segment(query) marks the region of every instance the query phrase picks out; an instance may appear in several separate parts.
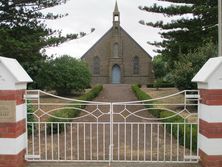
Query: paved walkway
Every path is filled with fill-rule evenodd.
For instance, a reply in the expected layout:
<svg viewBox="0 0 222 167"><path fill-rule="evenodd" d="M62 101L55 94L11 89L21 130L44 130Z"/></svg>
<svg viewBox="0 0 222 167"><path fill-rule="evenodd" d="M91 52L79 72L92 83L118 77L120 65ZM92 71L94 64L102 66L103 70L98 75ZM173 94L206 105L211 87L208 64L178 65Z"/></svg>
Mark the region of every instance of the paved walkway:
<svg viewBox="0 0 222 167"><path fill-rule="evenodd" d="M131 85L123 84L114 85L110 84L107 84L103 86L103 90L100 94L94 101L109 102L122 102L133 101L137 100L137 99L131 89Z"/></svg>
<svg viewBox="0 0 222 167"><path fill-rule="evenodd" d="M139 157L143 158L144 152L144 146L148 149L150 148L150 144L149 137L147 140L146 145L144 145L144 140L145 135L143 130L138 131L137 128L139 129L140 126L133 127L127 126L125 134L129 134L129 136L125 137L123 132L125 128L120 125L119 130L116 123L114 127L114 156L114 160L121 159L119 160L124 160L124 158L128 160L133 157L134 160ZM131 89L131 85L104 85L104 89L100 94L94 101L107 102L120 102L133 101L137 100ZM48 162L46 163L29 163L28 167L72 167L108 167L108 163L58 163ZM197 164L193 164L159 163L112 163L111 166L114 167L132 167L136 166L141 167L201 167ZM139 110L143 106L129 106L129 110L133 112ZM113 108L116 113L123 111L123 106L117 106ZM105 159L109 158L108 157L108 141L105 147L106 151L105 152L106 156ZM114 116L114 122L120 122L123 120L117 116L116 119ZM126 121L136 122L139 120L133 117ZM152 117L148 112L144 112L143 117ZM157 128L153 127L153 132L151 133L155 136L157 136L156 132ZM163 140L163 136L161 136L161 126L159 136L159 141ZM147 127L146 134L151 134L148 125ZM109 139L109 129L107 129L105 134ZM99 149L103 150L103 142L99 145ZM150 154L149 152L145 154L147 156L146 160L149 160ZM96 138L102 138L104 134L99 132L99 137ZM154 148L153 151L154 156L153 159L155 160L156 153ZM101 110L108 111L105 107L102 107ZM159 152L161 152L161 146L164 145L160 143ZM90 107L86 111L93 111ZM133 129L133 138L130 136ZM105 121L110 117L100 120ZM131 154L131 158L130 155L130 150L134 152ZM86 149L86 154L90 151ZM170 136L166 136L166 141L168 137ZM134 142L131 143L132 138ZM101 150L101 155L103 155L103 153ZM120 132L122 128L122 134ZM176 145L172 146L176 148ZM162 158L161 155L160 153L160 158ZM145 124L142 128L144 128ZM154 138L153 141L155 143ZM139 139L138 137L139 132ZM124 150L126 153L125 155ZM120 152L117 151L120 150ZM96 147L96 142L95 145Z"/></svg>

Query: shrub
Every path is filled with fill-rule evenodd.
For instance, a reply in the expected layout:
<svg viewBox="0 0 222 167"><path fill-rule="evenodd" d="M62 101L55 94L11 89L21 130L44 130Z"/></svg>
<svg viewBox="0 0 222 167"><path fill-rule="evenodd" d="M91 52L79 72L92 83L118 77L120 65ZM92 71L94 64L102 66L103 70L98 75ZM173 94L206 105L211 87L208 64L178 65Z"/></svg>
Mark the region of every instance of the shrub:
<svg viewBox="0 0 222 167"><path fill-rule="evenodd" d="M173 81L175 82L175 86L179 89L181 90L188 89L195 89L197 88L196 83L192 83L191 81L192 79L205 63L209 58L217 56L217 49L215 45L211 42L210 42L208 43L207 43L202 47L195 49L197 50L192 53L189 53L185 55L181 55L178 62L175 63L175 68L173 71Z"/></svg>
<svg viewBox="0 0 222 167"><path fill-rule="evenodd" d="M137 84L137 85L140 89L142 86L141 84Z"/></svg>
<svg viewBox="0 0 222 167"><path fill-rule="evenodd" d="M149 109L149 113L151 113L154 117L159 118L160 118L160 115L162 111L158 109Z"/></svg>
<svg viewBox="0 0 222 167"><path fill-rule="evenodd" d="M40 87L44 87L41 85L44 85L45 89L50 90L56 90L57 94L60 95L68 95L72 92L78 93L82 93L88 86L89 88L91 76L86 64L82 61L71 57L66 55L55 59L52 59L46 62L39 75L38 79Z"/></svg>
<svg viewBox="0 0 222 167"><path fill-rule="evenodd" d="M99 95L99 93L103 90L103 86L101 85L96 85L93 89L84 95L79 98L79 100L87 101L91 101L92 100Z"/></svg>
<svg viewBox="0 0 222 167"><path fill-rule="evenodd" d="M139 100L146 100L151 99L151 96L150 96L146 93L141 90L137 84L133 84L135 85L131 85L133 86L131 87L134 93Z"/></svg>
<svg viewBox="0 0 222 167"><path fill-rule="evenodd" d="M174 122L179 123L184 122L184 119L180 116L178 115L171 118L165 119L162 121L164 122ZM165 118L175 115L176 114L168 111L161 111L160 116L160 118Z"/></svg>
<svg viewBox="0 0 222 167"><path fill-rule="evenodd" d="M157 91L161 86L161 81L162 83L161 79L157 79L156 81L155 79L154 86L153 84L154 88L156 88Z"/></svg>
<svg viewBox="0 0 222 167"><path fill-rule="evenodd" d="M154 82L154 83L153 87L158 89L159 88L163 88L174 87L174 84L171 83L164 80L165 79L160 78L158 79Z"/></svg>
<svg viewBox="0 0 222 167"><path fill-rule="evenodd" d="M135 85L132 85L131 89L132 89L137 98L142 101L145 100L153 99L150 97L152 96L150 96L141 90L137 84L133 84ZM153 102L144 102L144 106L147 108L151 108L154 106L150 105L146 105L146 104L150 104Z"/></svg>
<svg viewBox="0 0 222 167"><path fill-rule="evenodd" d="M47 130L48 134L54 133L58 133L58 126L59 128L59 133L63 132L64 130L64 124L60 122L70 122L72 119L69 118L74 118L78 116L79 116L80 112L79 108L80 109L86 108L85 107L85 105L75 105L75 108L77 109L65 109L57 111L52 114L55 117L51 117L48 119L49 125L48 123ZM99 95L100 92L102 91L103 87L102 85L96 85L94 88L87 93L80 97L79 100L86 101L90 101L92 100ZM61 118L65 118L66 119L61 119ZM53 132L50 131L53 129ZM56 117L58 118L55 118Z"/></svg>
<svg viewBox="0 0 222 167"><path fill-rule="evenodd" d="M158 55L154 57L153 62L153 66L154 74L155 78L162 78L166 76L167 72L167 63L164 56L162 55Z"/></svg>
<svg viewBox="0 0 222 167"><path fill-rule="evenodd" d="M69 111L75 112L77 111L71 110L64 110L66 109L62 110L56 112L51 115L56 116L54 117L50 117L48 120L48 122L52 123L51 124L47 124L47 132L48 134L55 133L53 134L58 133L58 129L59 129L59 133L63 132L64 130L64 126L63 122L70 122L70 119L67 119L72 117L69 117ZM61 119L61 118L65 118L66 119ZM53 129L53 132L50 131ZM54 118L57 117L59 118Z"/></svg>
<svg viewBox="0 0 222 167"><path fill-rule="evenodd" d="M195 151L196 151L197 147L197 125L192 125L192 128L190 124L185 125L187 124L179 124L172 125L172 132L173 136L177 139L177 130L179 130L179 143L182 145L184 145L185 143L186 148L190 148L191 147L190 144L191 144L190 142L191 136L192 138L192 150ZM163 122L167 122L172 123L172 122L179 123L183 123L184 121L185 120L181 117L179 116L175 116L173 117L168 119L164 119ZM167 111L162 111L160 115L160 118L166 118L171 116L175 114ZM171 132L171 124L167 124L166 127L167 130L170 134ZM191 128L192 129L192 137L191 135ZM185 140L184 142L184 138L185 136ZM178 128L179 125L179 129Z"/></svg>
<svg viewBox="0 0 222 167"><path fill-rule="evenodd" d="M154 84L147 84L146 87L149 88L153 88L154 86Z"/></svg>

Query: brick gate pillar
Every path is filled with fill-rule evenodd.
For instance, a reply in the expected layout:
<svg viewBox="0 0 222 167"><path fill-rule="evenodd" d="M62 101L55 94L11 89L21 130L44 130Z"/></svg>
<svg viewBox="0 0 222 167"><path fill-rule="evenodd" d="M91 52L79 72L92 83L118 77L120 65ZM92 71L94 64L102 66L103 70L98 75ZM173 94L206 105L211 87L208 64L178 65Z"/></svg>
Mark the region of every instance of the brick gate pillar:
<svg viewBox="0 0 222 167"><path fill-rule="evenodd" d="M199 153L201 161L203 167L222 167L222 57L215 58L210 58L207 62L192 80L193 82L197 82L200 92L201 100L199 108Z"/></svg>
<svg viewBox="0 0 222 167"><path fill-rule="evenodd" d="M0 57L0 167L21 167L25 166L25 158L24 160L26 145L26 106L23 98L26 88L28 82L32 82L32 80L21 66L15 59L11 59L2 57Z"/></svg>

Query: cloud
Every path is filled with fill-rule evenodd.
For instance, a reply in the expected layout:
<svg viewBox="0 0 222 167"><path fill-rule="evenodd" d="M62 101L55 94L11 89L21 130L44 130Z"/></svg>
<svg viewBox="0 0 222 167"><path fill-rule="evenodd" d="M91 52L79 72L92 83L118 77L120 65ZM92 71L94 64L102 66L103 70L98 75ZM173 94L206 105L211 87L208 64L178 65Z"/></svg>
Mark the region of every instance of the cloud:
<svg viewBox="0 0 222 167"><path fill-rule="evenodd" d="M79 58L98 40L100 39L105 32L109 30L112 25L112 13L114 9L115 0L83 0L79 1L73 0L69 0L66 4L57 6L46 10L44 12L62 13L62 14L66 13L70 14L68 16L61 19L46 22L49 27L55 29L62 29L64 33L78 33L82 31L85 32L90 32L92 27L96 29L93 33L88 35L83 38L67 42L57 47L49 48L45 50L48 55L54 54L58 56L66 54ZM155 14L144 12L138 9L138 6L151 5L158 1L152 0L127 0L118 0L119 7L121 19L121 25L143 48L152 56L156 55L153 51L154 47L147 44L147 41L160 41L159 29L156 29L141 25L137 22L142 19L146 21L157 21L157 18L161 20L166 18L159 14ZM169 5L167 2L163 4Z"/></svg>

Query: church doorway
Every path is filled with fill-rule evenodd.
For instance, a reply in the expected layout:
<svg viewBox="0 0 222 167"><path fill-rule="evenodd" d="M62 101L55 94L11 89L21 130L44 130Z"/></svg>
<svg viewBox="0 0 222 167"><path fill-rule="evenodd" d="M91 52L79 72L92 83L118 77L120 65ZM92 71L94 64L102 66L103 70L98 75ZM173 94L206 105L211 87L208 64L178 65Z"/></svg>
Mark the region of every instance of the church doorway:
<svg viewBox="0 0 222 167"><path fill-rule="evenodd" d="M120 66L116 64L116 65L113 66L112 71L112 84L120 84L121 80L121 73Z"/></svg>

